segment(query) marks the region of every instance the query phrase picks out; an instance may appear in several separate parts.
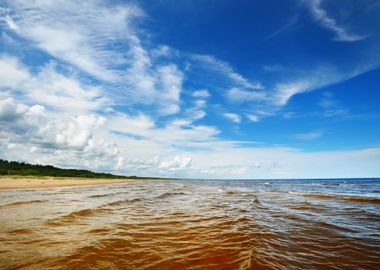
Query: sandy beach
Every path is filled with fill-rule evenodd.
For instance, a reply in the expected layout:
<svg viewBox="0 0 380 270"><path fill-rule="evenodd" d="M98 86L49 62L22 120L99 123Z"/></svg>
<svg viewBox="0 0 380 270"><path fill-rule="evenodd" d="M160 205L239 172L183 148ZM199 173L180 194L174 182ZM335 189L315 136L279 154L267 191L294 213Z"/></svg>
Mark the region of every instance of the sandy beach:
<svg viewBox="0 0 380 270"><path fill-rule="evenodd" d="M54 187L75 186L93 185L121 183L139 181L136 179L105 179L81 178L77 179L73 178L56 178L50 177L48 178L0 178L0 189L10 189L33 188L50 188Z"/></svg>

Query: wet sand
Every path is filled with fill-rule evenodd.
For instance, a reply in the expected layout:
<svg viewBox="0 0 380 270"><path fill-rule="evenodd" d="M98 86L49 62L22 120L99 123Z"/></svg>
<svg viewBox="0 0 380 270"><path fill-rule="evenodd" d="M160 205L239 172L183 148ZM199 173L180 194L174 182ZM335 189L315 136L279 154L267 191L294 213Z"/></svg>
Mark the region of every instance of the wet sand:
<svg viewBox="0 0 380 270"><path fill-rule="evenodd" d="M119 183L132 182L139 181L136 179L104 179L82 178L77 179L73 178L56 178L51 177L47 178L0 178L0 189L9 189L32 188L50 188L54 187L77 186L93 185L106 184L112 184Z"/></svg>

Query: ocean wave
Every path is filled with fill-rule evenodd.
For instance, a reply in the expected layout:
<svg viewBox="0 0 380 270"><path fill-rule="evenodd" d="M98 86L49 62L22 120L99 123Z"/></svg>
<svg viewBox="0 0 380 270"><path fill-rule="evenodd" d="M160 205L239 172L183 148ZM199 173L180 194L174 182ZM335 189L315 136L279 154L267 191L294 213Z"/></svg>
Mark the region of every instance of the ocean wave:
<svg viewBox="0 0 380 270"><path fill-rule="evenodd" d="M97 194L89 196L89 198L99 198L111 196L115 195L115 193L107 193L103 194Z"/></svg>
<svg viewBox="0 0 380 270"><path fill-rule="evenodd" d="M355 202L372 203L380 203L380 197L359 196L354 195L334 194L314 193L304 193L289 191L289 194L315 198L320 199L328 199L343 200Z"/></svg>
<svg viewBox="0 0 380 270"><path fill-rule="evenodd" d="M142 201L142 199L140 198L134 198L132 199L125 199L119 200L112 202L106 204L105 206L118 206L122 205L126 203L132 203Z"/></svg>
<svg viewBox="0 0 380 270"><path fill-rule="evenodd" d="M307 205L298 205L294 206L290 205L292 206L288 206L288 208L299 211L303 211L316 212L320 213L322 212L326 212L326 209L322 207Z"/></svg>
<svg viewBox="0 0 380 270"><path fill-rule="evenodd" d="M29 234L33 234L34 232L34 230L28 229L17 229L10 231L7 233L12 234L20 235Z"/></svg>
<svg viewBox="0 0 380 270"><path fill-rule="evenodd" d="M82 209L80 210L73 211L65 215L61 216L60 217L47 220L45 224L55 226L60 226L65 224L74 222L78 220L82 220L85 218L89 218L97 215L103 213L109 212L112 210L104 206L99 207Z"/></svg>
<svg viewBox="0 0 380 270"><path fill-rule="evenodd" d="M61 220L66 221L71 221L77 218L88 217L94 215L97 211L97 209L81 209L83 210L74 211L68 214L61 217Z"/></svg>
<svg viewBox="0 0 380 270"><path fill-rule="evenodd" d="M29 201L20 201L7 204L0 206L3 207L8 207L17 206L33 204L37 203L41 203L48 202L48 200L33 200Z"/></svg>
<svg viewBox="0 0 380 270"><path fill-rule="evenodd" d="M158 198L162 198L160 199L165 198L171 197L173 196L186 195L186 193L182 192L166 192L158 196L156 197Z"/></svg>

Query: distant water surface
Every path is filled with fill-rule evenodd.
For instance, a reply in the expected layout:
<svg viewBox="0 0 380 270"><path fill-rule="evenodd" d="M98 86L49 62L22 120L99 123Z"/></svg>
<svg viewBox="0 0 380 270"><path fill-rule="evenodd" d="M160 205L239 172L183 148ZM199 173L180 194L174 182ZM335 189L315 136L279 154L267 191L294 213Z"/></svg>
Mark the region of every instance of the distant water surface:
<svg viewBox="0 0 380 270"><path fill-rule="evenodd" d="M227 181L191 180L141 182L106 185L44 189L0 190L0 269L380 269L380 179L336 179L332 180L240 180Z"/></svg>

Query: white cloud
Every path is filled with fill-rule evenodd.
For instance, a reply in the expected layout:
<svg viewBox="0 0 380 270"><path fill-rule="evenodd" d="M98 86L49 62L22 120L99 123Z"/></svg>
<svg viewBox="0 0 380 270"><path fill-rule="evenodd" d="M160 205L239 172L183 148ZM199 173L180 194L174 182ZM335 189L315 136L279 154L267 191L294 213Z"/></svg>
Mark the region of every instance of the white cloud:
<svg viewBox="0 0 380 270"><path fill-rule="evenodd" d="M337 99L335 98L333 93L329 92L324 92L321 99L320 99L318 104L323 108L323 111L318 115L322 115L324 117L335 117L344 118L349 116L350 114L349 110L343 107Z"/></svg>
<svg viewBox="0 0 380 270"><path fill-rule="evenodd" d="M260 119L261 118L257 115L252 114L248 114L246 115L249 120L253 122L258 122Z"/></svg>
<svg viewBox="0 0 380 270"><path fill-rule="evenodd" d="M192 121L198 120L203 118L206 117L207 114L206 113L204 110L191 110L189 111L190 115L189 116Z"/></svg>
<svg viewBox="0 0 380 270"><path fill-rule="evenodd" d="M90 114L73 116L64 115L46 110L46 108L37 104L30 106L17 102L12 98L8 98L4 100L0 100L0 146L6 146L8 150L0 149L0 154L3 158L30 161L65 166L96 169L100 164L112 164L119 154L117 146L100 131L106 120L104 117Z"/></svg>
<svg viewBox="0 0 380 270"><path fill-rule="evenodd" d="M155 128L155 124L153 120L148 116L141 113L140 114L135 116L131 116L126 114L119 113L112 117L112 118L110 122L110 127L112 130L124 132L139 136L145 136L146 132L151 129Z"/></svg>
<svg viewBox="0 0 380 270"><path fill-rule="evenodd" d="M176 65L169 61L164 64L156 63L154 53L155 49L151 49L152 53L143 46L134 22L145 14L135 5L128 3L108 4L98 0L87 2L68 1L32 2L23 0L7 1L9 9L1 13L1 17L12 18L17 27L8 29L52 56L84 72L103 83L107 83L107 92L103 92L103 96L111 96L120 103L127 104L141 103L146 104L154 104L158 112L164 116L180 112L180 92L182 91L183 75ZM169 57L171 50L168 46L162 45L159 50L162 57ZM116 44L123 44L123 49L115 49Z"/></svg>
<svg viewBox="0 0 380 270"><path fill-rule="evenodd" d="M149 53L146 49L142 47L141 42L137 36L134 36L129 38L130 44L130 49L128 53L128 60L131 64L123 76L126 85L122 86L122 91L120 92L126 96L120 98L128 103L132 103L155 104L160 115L169 115L178 113L180 110L180 95L182 91L182 86L184 79L184 75L175 64L155 64L149 55Z"/></svg>
<svg viewBox="0 0 380 270"><path fill-rule="evenodd" d="M2 122L0 126L2 132L8 133L7 137L15 142L22 142L24 139L37 145L48 145L57 148L83 148L89 144L89 140L92 139L92 133L94 129L102 125L106 119L92 115L82 115L74 117L69 117L65 116L57 117L57 115L47 112L43 106L37 104L30 107L24 104L16 102L13 98L8 98L4 100L0 100L0 119Z"/></svg>
<svg viewBox="0 0 380 270"><path fill-rule="evenodd" d="M187 156L175 156L173 160L165 161L163 161L157 165L158 169L167 172L165 171L170 171L187 170L192 168L192 158Z"/></svg>
<svg viewBox="0 0 380 270"><path fill-rule="evenodd" d="M8 14L10 10L2 7L0 7L0 23L1 21L5 22L8 27L13 30L18 30L18 27L13 20Z"/></svg>
<svg viewBox="0 0 380 270"><path fill-rule="evenodd" d="M267 97L266 93L262 91L252 90L245 90L235 87L233 87L227 91L226 96L228 100L233 102L240 103L256 101L257 102L265 100Z"/></svg>
<svg viewBox="0 0 380 270"><path fill-rule="evenodd" d="M0 157L68 167L75 167L104 170L133 175L212 178L261 178L328 177L338 177L375 176L380 173L380 148L372 148L354 151L342 151L306 152L297 149L274 147L242 147L236 142L217 139L215 130L202 126L195 126L190 123L184 123L161 128L156 126L152 119L142 114L133 117L125 115L110 115L107 119L94 115L63 116L49 111L37 104L29 106L17 102L11 98L0 101L1 120L0 125ZM118 131L141 137L137 138L109 133L110 127L117 127ZM197 147L198 151L179 150L179 148ZM364 173L357 176L358 170Z"/></svg>
<svg viewBox="0 0 380 270"><path fill-rule="evenodd" d="M305 2L308 6L315 20L320 23L321 26L335 33L335 40L339 41L352 42L364 39L368 36L365 35L359 35L351 33L342 26L338 25L336 21L328 15L326 11L321 7L322 3L322 0L310 0Z"/></svg>
<svg viewBox="0 0 380 270"><path fill-rule="evenodd" d="M322 137L323 133L319 131L311 131L313 132L301 133L294 135L294 138L298 140L302 140L307 141L314 140L318 139Z"/></svg>
<svg viewBox="0 0 380 270"><path fill-rule="evenodd" d="M236 123L240 123L241 121L241 119L240 115L233 113L224 113L223 116L227 119L231 121Z"/></svg>
<svg viewBox="0 0 380 270"><path fill-rule="evenodd" d="M173 53L173 49L166 45L161 45L157 47L159 48L153 49L152 49L150 53L154 58L165 57L171 56Z"/></svg>
<svg viewBox="0 0 380 270"><path fill-rule="evenodd" d="M290 98L297 94L309 91L313 88L312 86L313 82L311 81L306 80L302 80L300 81L285 83L280 83L276 85L274 96L274 103L279 106L282 106L286 105Z"/></svg>
<svg viewBox="0 0 380 270"><path fill-rule="evenodd" d="M192 124L192 120L186 119L175 120L164 127L160 128L156 126L151 118L143 114L136 116L130 116L126 114L119 113L109 118L108 127L111 130L123 133L127 136L136 136L159 142L166 145L170 145L179 144L187 141L191 142L213 140L219 132L219 130L212 126L194 125Z"/></svg>
<svg viewBox="0 0 380 270"><path fill-rule="evenodd" d="M220 60L211 55L192 54L191 57L193 60L198 61L206 65L207 65L208 69L210 70L214 70L220 72L235 83L243 87L247 88L258 89L262 89L263 87L260 83L256 82L252 82L244 77L238 73L231 67L229 63Z"/></svg>
<svg viewBox="0 0 380 270"><path fill-rule="evenodd" d="M164 115L168 115L178 113L180 110L179 104L180 100L180 93L182 89L183 76L182 72L179 71L175 65L169 65L167 66L162 66L158 68L158 72L160 80L159 81L161 85L160 89L163 90L159 93L159 97L162 101L163 106L161 108L160 112Z"/></svg>
<svg viewBox="0 0 380 270"><path fill-rule="evenodd" d="M9 97L3 100L0 100L0 121L14 121L18 118L25 114L28 110L27 106L26 106L22 104L17 104L14 100L14 99Z"/></svg>
<svg viewBox="0 0 380 270"><path fill-rule="evenodd" d="M22 66L19 62L17 58L12 57L4 55L0 55L0 88L17 88L30 77L28 70L23 67Z"/></svg>
<svg viewBox="0 0 380 270"><path fill-rule="evenodd" d="M372 177L378 175L380 171L377 166L380 164L380 148L372 148L354 151L336 151L306 152L291 148L269 147L253 147L241 148L234 146L227 145L225 146L221 145L210 153L196 153L186 154L192 158L192 168L188 170L192 173L193 177L204 178L293 178L304 178L359 177ZM334 167L330 166L334 163Z"/></svg>
<svg viewBox="0 0 380 270"><path fill-rule="evenodd" d="M117 73L113 68L119 64L126 63L123 55L107 48L116 41L121 41L127 39L131 34L130 21L137 17L142 16L142 12L135 6L126 4L112 7L107 6L101 1L82 2L72 1L39 1L14 0L10 1L6 1L9 7L9 14L2 14L3 19L8 18L7 22L11 29L19 35L31 41L38 47L57 58L68 62L82 70L102 80L117 80L119 77ZM14 22L10 25L10 21Z"/></svg>
<svg viewBox="0 0 380 270"><path fill-rule="evenodd" d="M205 100L200 99L198 100L197 100L193 103L195 103L195 108L200 109L205 107L207 103L207 101Z"/></svg>
<svg viewBox="0 0 380 270"><path fill-rule="evenodd" d="M313 91L328 86L346 81L362 74L366 73L379 67L378 59L375 57L371 62L364 64L357 65L357 66L354 70L344 71L339 70L335 67L330 65L321 65L309 70L300 72L298 76L287 81L277 83L274 87L272 91L268 96L269 104L279 106L277 107L285 106L292 97L298 94Z"/></svg>
<svg viewBox="0 0 380 270"><path fill-rule="evenodd" d="M198 91L194 91L192 94L193 97L202 98L206 98L210 96L210 93L206 90L196 90Z"/></svg>
<svg viewBox="0 0 380 270"><path fill-rule="evenodd" d="M41 69L37 76L36 76L25 84L23 88L29 100L39 101L43 104L63 111L75 113L76 112L93 111L100 108L109 102L108 98L103 97L100 89L96 87L85 85L72 77L67 77L58 73L53 66L49 65Z"/></svg>
<svg viewBox="0 0 380 270"><path fill-rule="evenodd" d="M320 106L326 109L335 107L337 106L337 102L334 99L334 94L330 92L324 92L323 95L324 96L320 99L319 104Z"/></svg>
<svg viewBox="0 0 380 270"><path fill-rule="evenodd" d="M101 96L101 92L100 88L84 85L75 78L65 76L57 72L54 65L49 64L41 68L39 72L33 75L15 58L3 55L0 59L0 89L17 89L19 93L19 98L23 99L29 102L38 102L43 105L52 107L56 110L64 111L70 113L89 111L98 109L108 102L107 98Z"/></svg>

